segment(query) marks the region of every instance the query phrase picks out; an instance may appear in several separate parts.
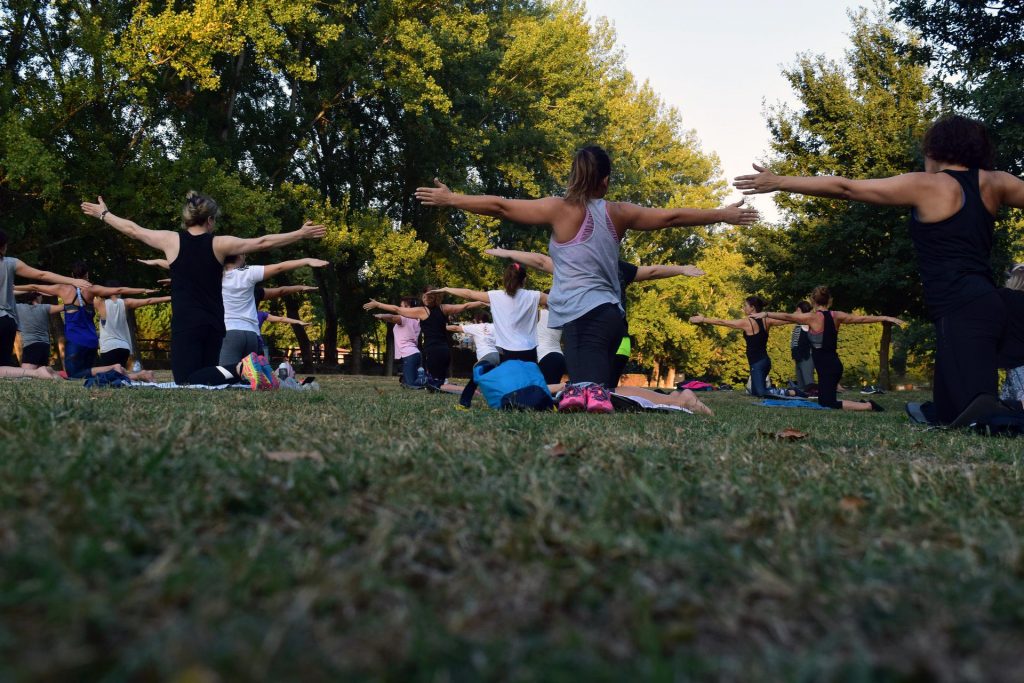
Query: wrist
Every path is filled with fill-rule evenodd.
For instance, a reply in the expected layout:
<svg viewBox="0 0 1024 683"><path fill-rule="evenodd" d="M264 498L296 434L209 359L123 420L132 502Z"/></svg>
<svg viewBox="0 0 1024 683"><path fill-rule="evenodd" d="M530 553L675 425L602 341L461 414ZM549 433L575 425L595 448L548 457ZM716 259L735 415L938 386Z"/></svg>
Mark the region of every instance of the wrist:
<svg viewBox="0 0 1024 683"><path fill-rule="evenodd" d="M105 223L105 217L109 214L109 210L105 208L104 208L101 213L99 219L100 217L101 222Z"/></svg>

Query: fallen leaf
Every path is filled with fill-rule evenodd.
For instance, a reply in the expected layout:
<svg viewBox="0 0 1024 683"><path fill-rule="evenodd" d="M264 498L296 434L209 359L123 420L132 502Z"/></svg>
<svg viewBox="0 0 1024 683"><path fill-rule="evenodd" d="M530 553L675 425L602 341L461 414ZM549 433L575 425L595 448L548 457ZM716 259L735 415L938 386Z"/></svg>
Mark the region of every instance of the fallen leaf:
<svg viewBox="0 0 1024 683"><path fill-rule="evenodd" d="M292 462L306 459L321 463L325 462L322 456L318 451L276 451L266 453L266 459L276 462Z"/></svg>
<svg viewBox="0 0 1024 683"><path fill-rule="evenodd" d="M545 446L545 448L552 457L562 457L567 456L568 452L565 446L560 442L556 442L556 443Z"/></svg>
<svg viewBox="0 0 1024 683"><path fill-rule="evenodd" d="M787 428L776 432L759 431L759 434L763 437L787 441L797 441L808 437L810 435L791 428Z"/></svg>
<svg viewBox="0 0 1024 683"><path fill-rule="evenodd" d="M845 496L839 500L839 508L844 512L858 512L867 505L867 501L859 496Z"/></svg>

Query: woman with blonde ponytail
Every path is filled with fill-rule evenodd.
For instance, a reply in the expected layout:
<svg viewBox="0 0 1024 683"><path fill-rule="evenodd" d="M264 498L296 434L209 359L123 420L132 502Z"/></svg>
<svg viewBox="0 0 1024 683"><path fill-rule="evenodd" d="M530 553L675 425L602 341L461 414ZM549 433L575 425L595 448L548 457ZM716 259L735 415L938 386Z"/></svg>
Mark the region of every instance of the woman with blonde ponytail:
<svg viewBox="0 0 1024 683"><path fill-rule="evenodd" d="M221 289L225 257L280 248L302 239L321 239L325 233L325 227L307 221L299 230L247 239L213 234L219 211L218 204L209 197L190 190L182 211L183 229L179 231L145 229L130 220L113 215L100 196L97 203L82 202L81 207L85 214L97 218L122 233L164 253L171 272L171 302L172 308L171 363L175 382L179 384L191 383L189 379L197 370L217 366L225 331L224 308Z"/></svg>
<svg viewBox="0 0 1024 683"><path fill-rule="evenodd" d="M748 225L758 219L757 211L743 207L741 202L719 209L652 209L625 202L606 202L604 198L609 189L611 166L610 156L601 147L589 146L578 151L573 160L565 196L528 200L457 194L435 178L435 187L419 187L415 195L424 205L454 208L527 225L551 227L549 252L554 265L554 282L548 303L550 327L562 330L569 381L558 409L564 411L613 412L607 389L613 381L613 358L626 330L618 279L619 245L627 230L647 230L726 223Z"/></svg>

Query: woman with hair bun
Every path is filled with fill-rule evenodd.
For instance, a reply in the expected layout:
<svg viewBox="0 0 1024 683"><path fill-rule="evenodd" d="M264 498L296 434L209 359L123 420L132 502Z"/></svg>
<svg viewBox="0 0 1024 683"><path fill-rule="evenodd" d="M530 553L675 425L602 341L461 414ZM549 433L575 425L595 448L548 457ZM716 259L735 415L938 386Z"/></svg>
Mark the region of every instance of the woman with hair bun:
<svg viewBox="0 0 1024 683"><path fill-rule="evenodd" d="M915 247L925 300L936 331L936 354L933 402L919 408L929 422L965 426L978 418L1009 410L998 401L998 369L1024 366L1024 292L996 287L990 263L996 216L1003 206L1024 208L1024 181L1011 174L993 170L995 153L984 124L961 116L949 116L936 121L923 137L924 171L877 179L853 180L836 176L802 177L778 175L755 163L756 173L735 178L735 186L749 195L776 191L910 208L909 232Z"/></svg>
<svg viewBox="0 0 1024 683"><path fill-rule="evenodd" d="M435 178L435 187L421 187L416 190L416 198L427 206L449 207L527 225L550 227L549 254L554 262L554 280L549 299L549 326L562 330L569 381L559 405L560 412L613 412L607 388L613 381L613 358L625 332L625 319L619 292L618 267L620 243L627 230L649 230L719 223L752 224L757 218L757 211L742 207L742 202L720 209L652 209L625 202L606 202L612 167L609 155L601 147L589 146L579 150L574 157L565 196L530 200L510 199L494 196L477 196L455 193Z"/></svg>
<svg viewBox="0 0 1024 683"><path fill-rule="evenodd" d="M863 316L830 310L831 294L828 286L817 286L810 296L816 310L806 313L758 312L750 316L757 321L779 321L809 326L808 334L812 347L812 356L818 379L818 404L827 408L859 411L872 410L880 412L884 409L872 400L862 402L837 400L837 391L844 369L837 351L837 340L838 328L843 324L870 324L887 322L898 325L906 324L902 320L889 316Z"/></svg>
<svg viewBox="0 0 1024 683"><path fill-rule="evenodd" d="M745 298L741 306L744 317L740 319L725 319L711 318L701 315L692 316L688 322L695 324L708 324L741 330L744 335L746 354L750 370L750 394L757 397L768 396L768 378L772 365L767 351L768 329L785 323L774 320L753 319L754 315L764 311L765 301L757 295Z"/></svg>
<svg viewBox="0 0 1024 683"><path fill-rule="evenodd" d="M97 218L122 233L164 253L171 272L171 303L172 307L171 360L174 381L179 384L189 383L189 377L198 370L218 365L220 351L225 333L224 308L221 289L225 257L240 255L282 247L303 239L321 239L325 233L325 227L307 221L300 229L291 232L246 239L226 235L214 236L215 223L219 213L219 205L210 197L190 190L182 211L183 229L178 231L146 229L127 219L117 217L109 211L101 196L96 203L82 202L81 207L85 214Z"/></svg>

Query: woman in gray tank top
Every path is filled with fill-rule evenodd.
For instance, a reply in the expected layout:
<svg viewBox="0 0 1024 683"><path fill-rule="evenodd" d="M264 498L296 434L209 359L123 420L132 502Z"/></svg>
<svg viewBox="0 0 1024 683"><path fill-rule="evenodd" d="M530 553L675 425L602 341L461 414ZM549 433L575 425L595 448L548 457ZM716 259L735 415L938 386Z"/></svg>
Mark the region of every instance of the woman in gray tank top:
<svg viewBox="0 0 1024 683"><path fill-rule="evenodd" d="M562 329L565 355L570 382L563 394L559 409L565 411L611 412L612 408L606 387L612 380L615 351L625 332L625 320L619 292L617 267L620 243L627 230L647 230L726 223L748 225L757 220L757 212L738 203L715 210L683 208L653 209L626 202L606 202L611 172L610 157L601 147L589 146L577 152L573 160L566 196L530 200L457 194L435 178L435 187L418 187L415 197L425 205L454 208L527 225L551 227L549 253L554 265L554 282L549 299L549 326Z"/></svg>
<svg viewBox="0 0 1024 683"><path fill-rule="evenodd" d="M51 352L50 323L51 316L60 314L63 310L63 305L46 304L42 302L42 293L33 292L27 295L27 303L17 303L19 333L21 334L21 367L29 369L36 369L42 367L48 367Z"/></svg>

